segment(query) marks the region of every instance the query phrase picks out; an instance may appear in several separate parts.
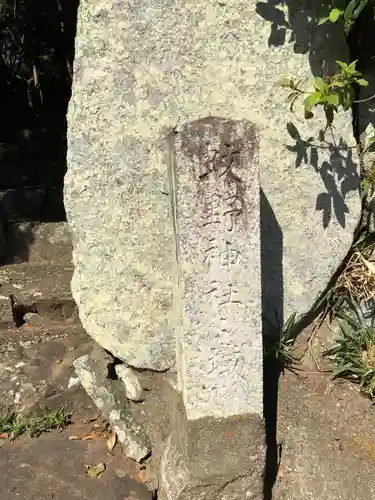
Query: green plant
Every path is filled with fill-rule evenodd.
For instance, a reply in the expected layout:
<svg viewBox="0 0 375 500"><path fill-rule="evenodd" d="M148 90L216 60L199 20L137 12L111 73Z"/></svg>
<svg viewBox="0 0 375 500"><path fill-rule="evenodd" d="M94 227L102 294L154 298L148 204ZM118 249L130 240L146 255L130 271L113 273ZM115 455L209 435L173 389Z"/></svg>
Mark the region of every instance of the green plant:
<svg viewBox="0 0 375 500"><path fill-rule="evenodd" d="M351 1L340 2L340 7L333 4L329 5L329 14L319 19L318 26L324 24L328 22L335 23L341 20L344 24L344 29L348 33L352 26L359 16L362 11L366 6L370 0L349 0Z"/></svg>
<svg viewBox="0 0 375 500"><path fill-rule="evenodd" d="M0 434L4 437L11 439L14 439L22 435L27 435L31 437L37 437L43 433L48 432L54 429L63 429L70 423L69 415L61 408L57 410L40 414L18 415L14 412L5 411L0 417Z"/></svg>
<svg viewBox="0 0 375 500"><path fill-rule="evenodd" d="M366 324L360 313L359 305L352 303L349 314L338 312L337 317L339 320L341 332L334 347L326 351L324 355L329 357L335 365L332 374L334 378L340 377L348 379L359 384L362 392L372 398L375 398L375 330L373 324Z"/></svg>
<svg viewBox="0 0 375 500"><path fill-rule="evenodd" d="M293 111L296 101L300 98L304 97L304 110L305 118L310 120L314 115L312 110L316 107L322 107L326 116L327 126L332 125L334 118L334 113L338 112L341 107L345 111L350 109L354 101L355 94L354 85L367 86L368 82L362 78L362 74L356 70L356 60L349 64L339 61L335 61L339 67L339 71L330 77L315 77L313 84L313 89L309 91L303 89L301 80L295 81L292 79L284 79L279 83L283 87L292 90L287 99L290 104L291 111Z"/></svg>
<svg viewBox="0 0 375 500"><path fill-rule="evenodd" d="M368 202L374 197L375 191L375 162L373 161L368 167L367 162L363 162L362 185L364 195L368 198ZM366 153L370 151L373 152L375 144L375 127L373 126L372 132L370 136L366 139L367 146L361 151L361 155L362 159L364 158Z"/></svg>
<svg viewBox="0 0 375 500"><path fill-rule="evenodd" d="M282 327L281 332L279 331L277 335L265 337L265 358L270 358L271 356L280 368L292 368L298 360L292 355L293 346L298 332L296 326L296 313L293 313L288 319Z"/></svg>

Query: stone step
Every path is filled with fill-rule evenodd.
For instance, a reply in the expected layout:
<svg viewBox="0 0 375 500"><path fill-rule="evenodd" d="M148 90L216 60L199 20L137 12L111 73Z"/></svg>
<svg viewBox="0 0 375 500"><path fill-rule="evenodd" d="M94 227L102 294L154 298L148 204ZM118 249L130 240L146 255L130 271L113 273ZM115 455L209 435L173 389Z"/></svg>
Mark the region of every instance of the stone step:
<svg viewBox="0 0 375 500"><path fill-rule="evenodd" d="M9 264L27 262L32 264L46 263L62 265L70 265L72 262L72 247L71 236L67 222L34 223L36 222L12 222L7 225L4 244L5 250L2 256L2 264Z"/></svg>
<svg viewBox="0 0 375 500"><path fill-rule="evenodd" d="M24 263L5 266L0 269L0 291L1 299L0 322L7 323L13 323L17 326L21 326L24 322L23 315L29 312L38 313L43 318L68 324L79 324L77 307L71 295L70 285L73 269L72 265L31 264Z"/></svg>

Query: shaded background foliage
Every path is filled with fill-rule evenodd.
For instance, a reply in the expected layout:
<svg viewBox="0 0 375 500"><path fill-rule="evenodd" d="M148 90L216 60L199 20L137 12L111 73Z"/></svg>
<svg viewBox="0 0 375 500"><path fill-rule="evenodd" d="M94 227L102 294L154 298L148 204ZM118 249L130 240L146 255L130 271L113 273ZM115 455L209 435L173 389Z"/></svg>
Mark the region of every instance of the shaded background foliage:
<svg viewBox="0 0 375 500"><path fill-rule="evenodd" d="M50 186L61 185L66 169L66 113L71 90L75 32L78 0L0 0L0 102L2 117L0 124L0 189L5 189L42 184Z"/></svg>

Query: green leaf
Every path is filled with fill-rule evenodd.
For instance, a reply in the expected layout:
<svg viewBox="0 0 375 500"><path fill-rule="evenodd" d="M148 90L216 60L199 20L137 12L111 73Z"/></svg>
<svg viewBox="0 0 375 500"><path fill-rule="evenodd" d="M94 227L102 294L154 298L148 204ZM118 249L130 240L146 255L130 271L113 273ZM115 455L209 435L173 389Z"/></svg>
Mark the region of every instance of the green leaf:
<svg viewBox="0 0 375 500"><path fill-rule="evenodd" d="M322 97L321 92L317 91L312 93L307 97L305 98L304 103L306 109L311 111L312 107L313 107L320 103Z"/></svg>
<svg viewBox="0 0 375 500"><path fill-rule="evenodd" d="M339 104L339 98L338 94L330 94L324 97L325 102L326 102L330 105L337 107Z"/></svg>
<svg viewBox="0 0 375 500"><path fill-rule="evenodd" d="M328 86L328 84L320 77L316 77L314 80L314 85L316 89L323 93L325 92Z"/></svg>
<svg viewBox="0 0 375 500"><path fill-rule="evenodd" d="M336 368L332 373L332 377L335 378L351 369L352 364L349 362L341 366Z"/></svg>
<svg viewBox="0 0 375 500"><path fill-rule="evenodd" d="M361 328L361 324L353 318L350 316L341 311L337 311L335 317L341 320L350 325L352 329L358 330ZM340 320L340 324L342 325L342 323Z"/></svg>
<svg viewBox="0 0 375 500"><path fill-rule="evenodd" d="M375 143L375 134L374 136L370 137L367 142L368 142L368 145L370 145L374 143Z"/></svg>
<svg viewBox="0 0 375 500"><path fill-rule="evenodd" d="M292 313L286 322L283 329L283 333L285 334L286 338L286 339L290 339L290 336L293 329L295 325L296 312L295 312L293 313Z"/></svg>
<svg viewBox="0 0 375 500"><path fill-rule="evenodd" d="M355 82L358 84L362 86L363 86L367 87L369 84L367 80L363 79L359 79Z"/></svg>
<svg viewBox="0 0 375 500"><path fill-rule="evenodd" d="M343 15L344 11L336 8L333 8L329 15L329 20L333 23L337 22L338 19Z"/></svg>
<svg viewBox="0 0 375 500"><path fill-rule="evenodd" d="M354 11L358 5L360 0L351 0L348 4L345 10L344 15L344 19L346 22L354 20L353 19L353 15Z"/></svg>
<svg viewBox="0 0 375 500"><path fill-rule="evenodd" d="M353 90L351 87L347 87L341 94L341 97L340 102L344 110L346 111L350 109L352 105L353 99Z"/></svg>
<svg viewBox="0 0 375 500"><path fill-rule="evenodd" d="M333 80L333 81L330 85L329 83L329 88L336 87L342 88L347 86L348 83L345 81Z"/></svg>
<svg viewBox="0 0 375 500"><path fill-rule="evenodd" d="M355 67L357 62L358 62L358 59L353 61L347 66L347 68L352 70L355 71Z"/></svg>
<svg viewBox="0 0 375 500"><path fill-rule="evenodd" d="M328 17L324 17L320 19L317 25L318 26L325 24L326 22L330 20L329 15Z"/></svg>
<svg viewBox="0 0 375 500"><path fill-rule="evenodd" d="M337 60L336 63L345 71L349 70L348 69L348 65L345 63Z"/></svg>

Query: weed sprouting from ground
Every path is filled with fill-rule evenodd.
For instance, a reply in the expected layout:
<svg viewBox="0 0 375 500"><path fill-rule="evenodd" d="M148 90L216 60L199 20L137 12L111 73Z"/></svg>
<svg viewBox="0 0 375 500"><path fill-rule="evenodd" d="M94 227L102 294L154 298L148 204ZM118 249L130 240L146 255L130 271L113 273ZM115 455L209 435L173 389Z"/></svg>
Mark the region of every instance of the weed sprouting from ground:
<svg viewBox="0 0 375 500"><path fill-rule="evenodd" d="M362 392L373 399L375 396L375 332L374 325L366 323L359 313L359 309L353 304L351 310L351 314L345 314L341 312L337 314L339 320L341 332L336 341L336 345L323 354L329 357L335 366L332 373L334 378L345 378L350 380L359 384Z"/></svg>
<svg viewBox="0 0 375 500"><path fill-rule="evenodd" d="M273 358L281 370L286 369L284 368L294 369L298 360L292 354L294 343L296 339L296 313L293 313L288 319L277 335L273 336L266 336L264 340L264 354L265 358Z"/></svg>
<svg viewBox="0 0 375 500"><path fill-rule="evenodd" d="M69 425L70 421L69 415L65 411L65 410L61 408L54 411L45 412L40 414L18 415L14 412L4 411L0 416L0 434L4 438L15 439L23 434L31 437L37 437L46 432L49 432L54 429L62 430Z"/></svg>

